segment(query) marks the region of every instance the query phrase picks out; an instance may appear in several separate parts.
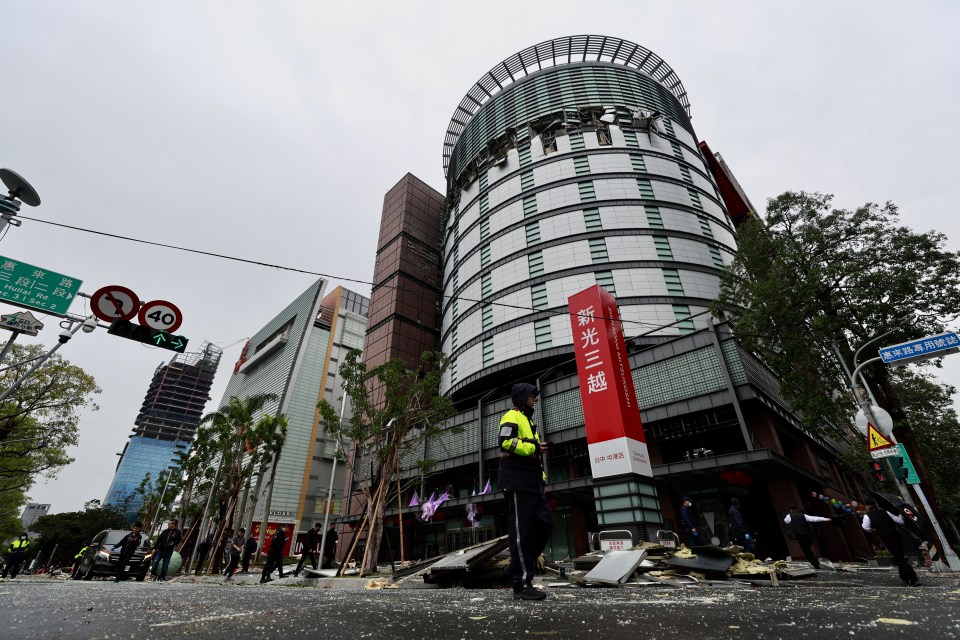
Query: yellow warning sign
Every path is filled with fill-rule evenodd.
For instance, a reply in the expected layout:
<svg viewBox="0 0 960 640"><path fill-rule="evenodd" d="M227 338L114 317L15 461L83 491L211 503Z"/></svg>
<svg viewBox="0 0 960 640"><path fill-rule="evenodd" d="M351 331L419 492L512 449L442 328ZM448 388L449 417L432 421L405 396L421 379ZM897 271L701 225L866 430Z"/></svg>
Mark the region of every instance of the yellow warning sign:
<svg viewBox="0 0 960 640"><path fill-rule="evenodd" d="M872 423L868 422L867 428L868 450L873 451L888 448L894 446L892 442L880 433Z"/></svg>

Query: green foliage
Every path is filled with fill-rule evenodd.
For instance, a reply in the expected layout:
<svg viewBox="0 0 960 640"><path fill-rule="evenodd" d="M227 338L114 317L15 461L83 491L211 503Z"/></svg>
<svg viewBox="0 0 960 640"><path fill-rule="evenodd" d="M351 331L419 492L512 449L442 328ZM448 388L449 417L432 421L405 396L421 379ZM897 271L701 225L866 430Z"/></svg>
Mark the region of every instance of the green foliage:
<svg viewBox="0 0 960 640"><path fill-rule="evenodd" d="M945 235L935 232L918 233L898 224L898 209L891 203L880 206L870 202L854 210L831 209L831 195L790 191L768 201L766 222L755 218L738 228L739 252L724 276L714 312L733 312L737 338L748 349L757 352L782 380L782 391L811 434L830 430L826 425L850 424L854 404L837 398L849 398L848 384L833 352L835 346L849 363L857 346L894 328L888 341L899 342L943 331L942 319L960 315L960 256L944 250ZM885 366L867 369L870 380L887 391Z"/></svg>
<svg viewBox="0 0 960 640"><path fill-rule="evenodd" d="M372 461L373 470L370 485L368 517L370 530L363 567L368 573L375 569L382 531L382 514L392 481L400 472L402 462L408 462L407 454L421 449L424 441L448 429L462 433L461 427L448 427L444 422L455 412L452 400L439 394L440 380L450 361L443 353L423 353L417 370L410 370L402 360L396 359L368 370L359 351L353 350L346 355L339 369L345 392L352 408L352 417L343 425L335 408L324 400L318 404L325 432L339 442L350 440L359 451L358 460ZM429 466L429 461L421 460L412 461L423 470ZM369 472L365 468L357 474L365 478Z"/></svg>
<svg viewBox="0 0 960 640"><path fill-rule="evenodd" d="M32 484L36 476L53 477L59 469L73 461L67 454L67 448L78 442L78 424L81 411L85 409L94 410L98 409L91 396L100 392L93 378L79 367L72 365L58 354L54 355L18 388L0 407L0 501L9 500L5 493L12 491L14 496L25 493ZM42 355L47 350L41 345L14 344L5 362L19 363L0 373L0 389L6 389L34 363L28 361Z"/></svg>
<svg viewBox="0 0 960 640"><path fill-rule="evenodd" d="M55 562L61 564L72 563L74 555L81 549L84 543L105 529L129 529L128 524L123 514L116 509L101 506L98 500L87 502L83 511L41 516L29 529L40 534L39 547L48 555L57 544Z"/></svg>
<svg viewBox="0 0 960 640"><path fill-rule="evenodd" d="M956 393L956 389L938 382L930 376L905 369L895 371L892 383L906 415L917 445L921 451L925 468L943 512L953 514L960 510L960 483L957 479L960 468L960 421L952 403L952 395ZM905 425L894 423L895 432Z"/></svg>

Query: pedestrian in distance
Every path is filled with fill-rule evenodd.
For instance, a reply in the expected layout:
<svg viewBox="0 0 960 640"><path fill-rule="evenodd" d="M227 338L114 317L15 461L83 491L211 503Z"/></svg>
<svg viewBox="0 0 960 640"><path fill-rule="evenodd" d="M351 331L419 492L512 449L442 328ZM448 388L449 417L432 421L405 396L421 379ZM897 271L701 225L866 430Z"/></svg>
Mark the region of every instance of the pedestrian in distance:
<svg viewBox="0 0 960 640"><path fill-rule="evenodd" d="M152 569L154 575L157 581L165 581L168 568L173 554L182 540L182 533L178 527L178 522L175 518L167 523L167 528L158 536L157 545L154 554Z"/></svg>
<svg viewBox="0 0 960 640"><path fill-rule="evenodd" d="M115 581L120 582L126 579L125 569L128 562L135 552L142 545L143 537L141 530L142 524L139 522L134 523L132 531L124 536L117 544L113 545L112 550L120 549L118 572Z"/></svg>
<svg viewBox="0 0 960 640"><path fill-rule="evenodd" d="M336 550L336 546L338 542L338 535L335 523L330 523L330 526L327 532L324 544L322 567L328 569L333 568Z"/></svg>
<svg viewBox="0 0 960 640"><path fill-rule="evenodd" d="M831 522L830 518L808 515L795 506L791 507L790 511L784 518L783 522L789 526L789 530L794 536L801 548L807 561L818 571L821 567L818 559L812 550L813 536L814 531L811 525L816 523Z"/></svg>
<svg viewBox="0 0 960 640"><path fill-rule="evenodd" d="M526 383L517 383L512 389L513 408L505 413L500 422L499 437L500 458L499 487L505 494L508 510L508 540L510 549L514 599L529 600L543 600L547 593L534 587L532 583L537 562L552 533L552 517L545 496L546 477L541 458L549 450L549 444L541 441L533 417L539 394L538 388Z"/></svg>
<svg viewBox="0 0 960 640"><path fill-rule="evenodd" d="M702 546L706 544L702 535L699 519L699 515L694 506L692 501L688 496L684 496L682 500L682 504L680 508L681 521L687 540L689 547Z"/></svg>
<svg viewBox="0 0 960 640"><path fill-rule="evenodd" d="M318 568L319 549L320 539L322 535L322 523L317 522L314 527L307 532L300 559L293 575L297 577L304 565L305 560L309 559L314 571Z"/></svg>
<svg viewBox="0 0 960 640"><path fill-rule="evenodd" d="M257 550L258 545L256 539L252 533L247 538L245 542L241 560L242 572L245 574L249 572L249 568L252 556Z"/></svg>
<svg viewBox="0 0 960 640"><path fill-rule="evenodd" d="M740 502L738 498L732 498L730 502L730 507L728 511L728 523L730 539L732 543L743 548L747 552L753 552L756 546L751 537L749 526L743 517L740 508Z"/></svg>
<svg viewBox="0 0 960 640"><path fill-rule="evenodd" d="M232 580L233 575L239 564L246 540L244 527L236 530L236 535L232 537L228 543L229 558L229 562L224 574L227 581Z"/></svg>
<svg viewBox="0 0 960 640"><path fill-rule="evenodd" d="M71 577L75 577L79 571L79 567L83 559L85 553L91 544L91 540L85 540L81 549L75 555L73 559L73 566L71 574Z"/></svg>
<svg viewBox="0 0 960 640"><path fill-rule="evenodd" d="M863 518L861 525L862 529L867 532L876 531L885 548L889 551L897 567L900 579L908 586L920 586L916 572L905 557L905 545L900 529L904 523L904 516L900 514L893 514L872 503L868 512Z"/></svg>
<svg viewBox="0 0 960 640"><path fill-rule="evenodd" d="M213 533L209 533L206 538L199 543L197 547L197 563L195 573L195 575L201 575L201 569L212 545L213 545Z"/></svg>
<svg viewBox="0 0 960 640"><path fill-rule="evenodd" d="M282 524L277 527L276 533L271 539L267 553L266 562L262 572L260 583L262 584L273 581L270 576L276 568L279 572L279 578L284 578L283 569L283 552L286 541L286 537L285 532L286 526Z"/></svg>
<svg viewBox="0 0 960 640"><path fill-rule="evenodd" d="M30 545L29 539L26 533L22 533L18 538L10 542L6 558L6 562L3 569L1 577L6 578L9 572L11 578L16 578L27 555L27 551Z"/></svg>

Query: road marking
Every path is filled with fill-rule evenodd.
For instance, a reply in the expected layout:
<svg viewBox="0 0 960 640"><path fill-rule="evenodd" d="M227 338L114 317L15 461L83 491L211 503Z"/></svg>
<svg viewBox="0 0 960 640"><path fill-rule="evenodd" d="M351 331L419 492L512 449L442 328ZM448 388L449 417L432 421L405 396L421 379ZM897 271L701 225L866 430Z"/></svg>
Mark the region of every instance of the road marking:
<svg viewBox="0 0 960 640"><path fill-rule="evenodd" d="M217 620L227 619L253 615L254 612L226 614L210 616L189 620L175 621L152 624L149 627L165 627L182 625Z"/></svg>

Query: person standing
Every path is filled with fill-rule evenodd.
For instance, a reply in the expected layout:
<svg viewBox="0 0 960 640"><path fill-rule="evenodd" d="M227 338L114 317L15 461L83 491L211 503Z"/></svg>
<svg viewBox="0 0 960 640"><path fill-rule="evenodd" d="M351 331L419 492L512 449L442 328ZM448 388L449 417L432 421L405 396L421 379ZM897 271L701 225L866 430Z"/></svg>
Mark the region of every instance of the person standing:
<svg viewBox="0 0 960 640"><path fill-rule="evenodd" d="M201 575L201 569L213 543L213 533L209 533L204 540L200 541L197 547L197 563L195 571L195 575Z"/></svg>
<svg viewBox="0 0 960 640"><path fill-rule="evenodd" d="M242 573L248 573L252 556L257 550L257 541L251 531L251 533L246 540L244 546L241 563L242 567Z"/></svg>
<svg viewBox="0 0 960 640"><path fill-rule="evenodd" d="M680 510L682 524L687 540L689 546L703 546L705 543L701 534L699 519L699 515L696 511L690 498L686 496L682 500L682 504Z"/></svg>
<svg viewBox="0 0 960 640"><path fill-rule="evenodd" d="M748 552L754 551L755 545L751 539L749 526L743 517L740 508L740 502L738 498L732 498L730 502L730 507L728 511L728 520L729 532L732 543L741 547Z"/></svg>
<svg viewBox="0 0 960 640"><path fill-rule="evenodd" d="M143 536L141 532L141 523L137 522L133 526L132 531L124 536L117 544L113 545L112 550L120 548L118 572L115 581L120 582L126 579L125 569L128 562L135 552L141 545L143 540Z"/></svg>
<svg viewBox="0 0 960 640"><path fill-rule="evenodd" d="M543 600L547 593L532 586L537 560L545 548L552 532L552 518L545 496L546 479L541 458L549 449L548 443L541 442L536 426L532 421L540 390L528 383L519 383L513 386L511 395L514 407L505 413L500 422L499 438L500 452L499 489L505 493L508 509L508 534L513 580L513 598L525 600Z"/></svg>
<svg viewBox="0 0 960 640"><path fill-rule="evenodd" d="M906 559L904 541L899 528L905 523L903 515L891 513L873 504L870 509L861 522L862 529L867 532L876 531L883 544L890 553L897 567L900 579L909 586L920 586L916 572Z"/></svg>
<svg viewBox="0 0 960 640"><path fill-rule="evenodd" d="M283 571L283 552L286 541L285 530L287 526L280 524L277 528L276 532L271 539L267 554L266 562L262 572L260 583L266 583L272 581L270 577L274 569L278 569L279 573L279 578L284 578Z"/></svg>
<svg viewBox="0 0 960 640"><path fill-rule="evenodd" d="M818 571L821 567L818 558L812 551L813 535L812 523L831 522L830 518L809 515L800 510L795 506L793 506L783 520L785 524L789 525L789 530L795 537L802 550L807 561Z"/></svg>
<svg viewBox="0 0 960 640"><path fill-rule="evenodd" d="M318 567L319 545L322 532L322 523L317 522L314 527L307 532L299 562L293 574L296 578L303 567L306 559L309 558L311 565L315 571Z"/></svg>
<svg viewBox="0 0 960 640"><path fill-rule="evenodd" d="M324 544L322 567L328 569L333 567L338 539L338 535L335 524L331 522L327 532Z"/></svg>
<svg viewBox="0 0 960 640"><path fill-rule="evenodd" d="M5 563L1 577L6 578L9 572L11 578L16 578L27 555L27 550L30 544L29 538L26 533L22 533L18 538L12 541L9 545Z"/></svg>
<svg viewBox="0 0 960 640"><path fill-rule="evenodd" d="M233 575L239 564L246 540L244 527L237 530L235 536L228 542L229 562L224 574L227 581L232 580Z"/></svg>
<svg viewBox="0 0 960 640"><path fill-rule="evenodd" d="M182 534L178 527L178 521L176 519L168 521L168 527L158 537L152 569L157 581L165 581L168 567L173 554L182 540Z"/></svg>
<svg viewBox="0 0 960 640"><path fill-rule="evenodd" d="M91 543L91 540L85 540L81 549L75 555L73 559L73 566L71 574L71 577L75 577L79 571L79 567L83 560L84 555L88 548Z"/></svg>

